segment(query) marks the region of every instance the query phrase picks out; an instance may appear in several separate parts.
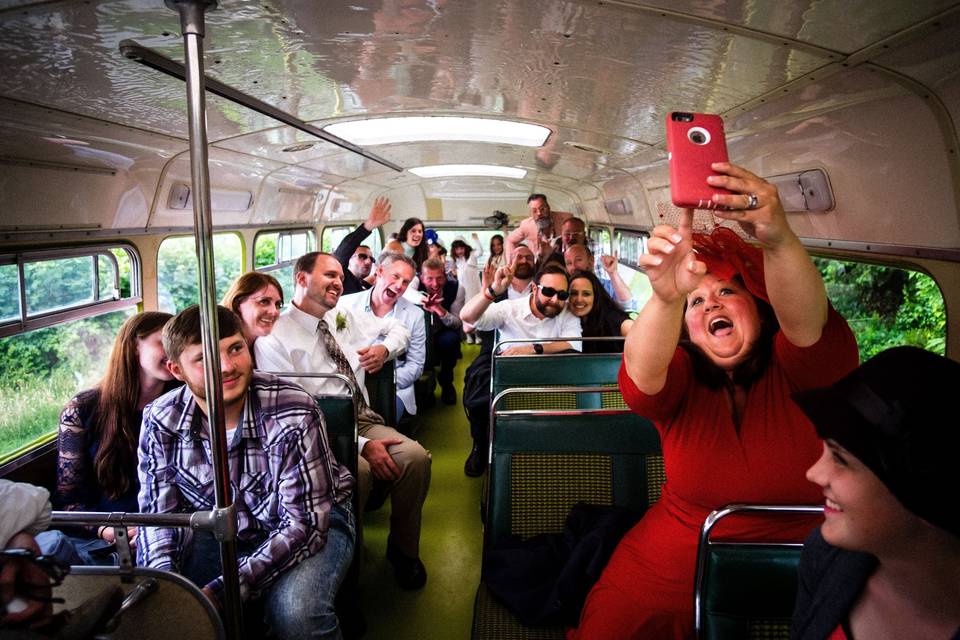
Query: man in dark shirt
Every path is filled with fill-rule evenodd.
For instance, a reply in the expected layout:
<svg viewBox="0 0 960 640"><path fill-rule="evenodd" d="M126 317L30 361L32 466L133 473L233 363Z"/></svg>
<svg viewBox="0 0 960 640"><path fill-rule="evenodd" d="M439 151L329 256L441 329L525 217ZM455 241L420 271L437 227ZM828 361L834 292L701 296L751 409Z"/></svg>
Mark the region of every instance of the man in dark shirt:
<svg viewBox="0 0 960 640"><path fill-rule="evenodd" d="M437 378L441 387L441 400L448 405L456 404L456 392L453 384L454 370L457 361L462 355L460 344L460 332L462 325L459 315L464 303L464 290L457 280L447 279L443 262L436 258L430 258L422 265L420 275L420 291L424 293L423 308L430 313L431 331L434 347L435 356L441 366Z"/></svg>
<svg viewBox="0 0 960 640"><path fill-rule="evenodd" d="M373 231L390 220L391 204L389 199L381 197L376 199L367 219L352 232L343 239L333 253L344 271L343 290L343 296L369 289L373 285L365 280L370 274L373 263L373 253L370 247L362 243Z"/></svg>

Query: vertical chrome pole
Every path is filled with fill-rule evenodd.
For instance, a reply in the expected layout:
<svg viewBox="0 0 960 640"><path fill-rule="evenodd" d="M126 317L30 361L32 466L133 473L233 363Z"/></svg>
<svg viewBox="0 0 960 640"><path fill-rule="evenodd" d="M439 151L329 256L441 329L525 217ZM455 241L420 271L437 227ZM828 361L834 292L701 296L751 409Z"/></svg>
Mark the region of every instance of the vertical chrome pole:
<svg viewBox="0 0 960 640"><path fill-rule="evenodd" d="M204 360L205 386L214 470L215 499L219 517L234 520L220 530L226 534L217 536L221 544L221 561L224 583L225 610L224 615L226 630L229 638L242 638L243 630L235 536L236 516L232 501L224 421L218 330L207 146L203 57L204 20L205 10L217 7L217 0L165 0L166 5L179 13L184 44L195 238L199 265L200 314Z"/></svg>

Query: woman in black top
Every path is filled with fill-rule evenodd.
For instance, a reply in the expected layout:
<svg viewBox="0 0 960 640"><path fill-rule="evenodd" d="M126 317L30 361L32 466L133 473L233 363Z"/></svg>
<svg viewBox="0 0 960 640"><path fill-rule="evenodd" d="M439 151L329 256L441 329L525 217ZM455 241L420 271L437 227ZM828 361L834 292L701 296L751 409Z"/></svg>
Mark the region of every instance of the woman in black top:
<svg viewBox="0 0 960 640"><path fill-rule="evenodd" d="M914 347L899 347L882 352L830 387L794 394L794 400L812 421L824 442L823 455L807 472L807 478L822 488L825 500L823 525L808 538L801 556L797 604L791 629L792 638L811 640L960 638L960 514L956 502L960 483L955 461L960 445L960 431L947 405L960 387L960 363Z"/></svg>
<svg viewBox="0 0 960 640"><path fill-rule="evenodd" d="M633 323L626 312L608 294L595 274L585 271L576 271L571 275L569 290L570 296L568 307L572 314L580 318L583 337L625 336ZM582 346L582 353L609 353L622 352L624 343L620 341L583 341Z"/></svg>
<svg viewBox="0 0 960 640"><path fill-rule="evenodd" d="M105 373L98 385L75 396L61 413L58 440L57 487L52 500L56 509L83 511L119 511L138 512L138 445L143 407L178 384L166 367L166 358L161 341L161 329L172 316L166 313L144 312L130 317L121 328L113 346ZM57 556L73 564L101 564L110 562L109 552L115 539L113 527L72 527L65 532L49 531L41 534L36 538L44 553ZM136 534L136 528L130 527L127 532L132 540Z"/></svg>

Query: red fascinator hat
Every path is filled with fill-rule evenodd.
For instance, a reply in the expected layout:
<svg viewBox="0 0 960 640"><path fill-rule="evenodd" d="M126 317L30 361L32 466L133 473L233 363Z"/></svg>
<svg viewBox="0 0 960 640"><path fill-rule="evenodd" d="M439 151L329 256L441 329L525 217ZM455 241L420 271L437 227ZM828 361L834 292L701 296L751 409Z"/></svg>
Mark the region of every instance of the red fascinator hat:
<svg viewBox="0 0 960 640"><path fill-rule="evenodd" d="M692 243L698 259L706 264L708 272L720 279L727 280L739 275L750 293L765 302L770 303L764 282L763 253L761 249L749 244L731 229L723 226L717 226L710 234L696 233L692 234Z"/></svg>

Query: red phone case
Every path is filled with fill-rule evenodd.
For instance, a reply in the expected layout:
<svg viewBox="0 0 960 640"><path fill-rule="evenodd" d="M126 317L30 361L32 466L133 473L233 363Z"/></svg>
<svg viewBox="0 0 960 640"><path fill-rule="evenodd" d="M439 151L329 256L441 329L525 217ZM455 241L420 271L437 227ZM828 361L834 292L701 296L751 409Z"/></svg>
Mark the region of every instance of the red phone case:
<svg viewBox="0 0 960 640"><path fill-rule="evenodd" d="M708 176L716 174L711 168L713 162L727 162L728 158L722 119L716 115L696 113L681 113L673 112L667 115L667 142L671 195L673 205L684 208L713 209L717 207L710 197L717 193L732 193L726 190L709 186L706 180Z"/></svg>

